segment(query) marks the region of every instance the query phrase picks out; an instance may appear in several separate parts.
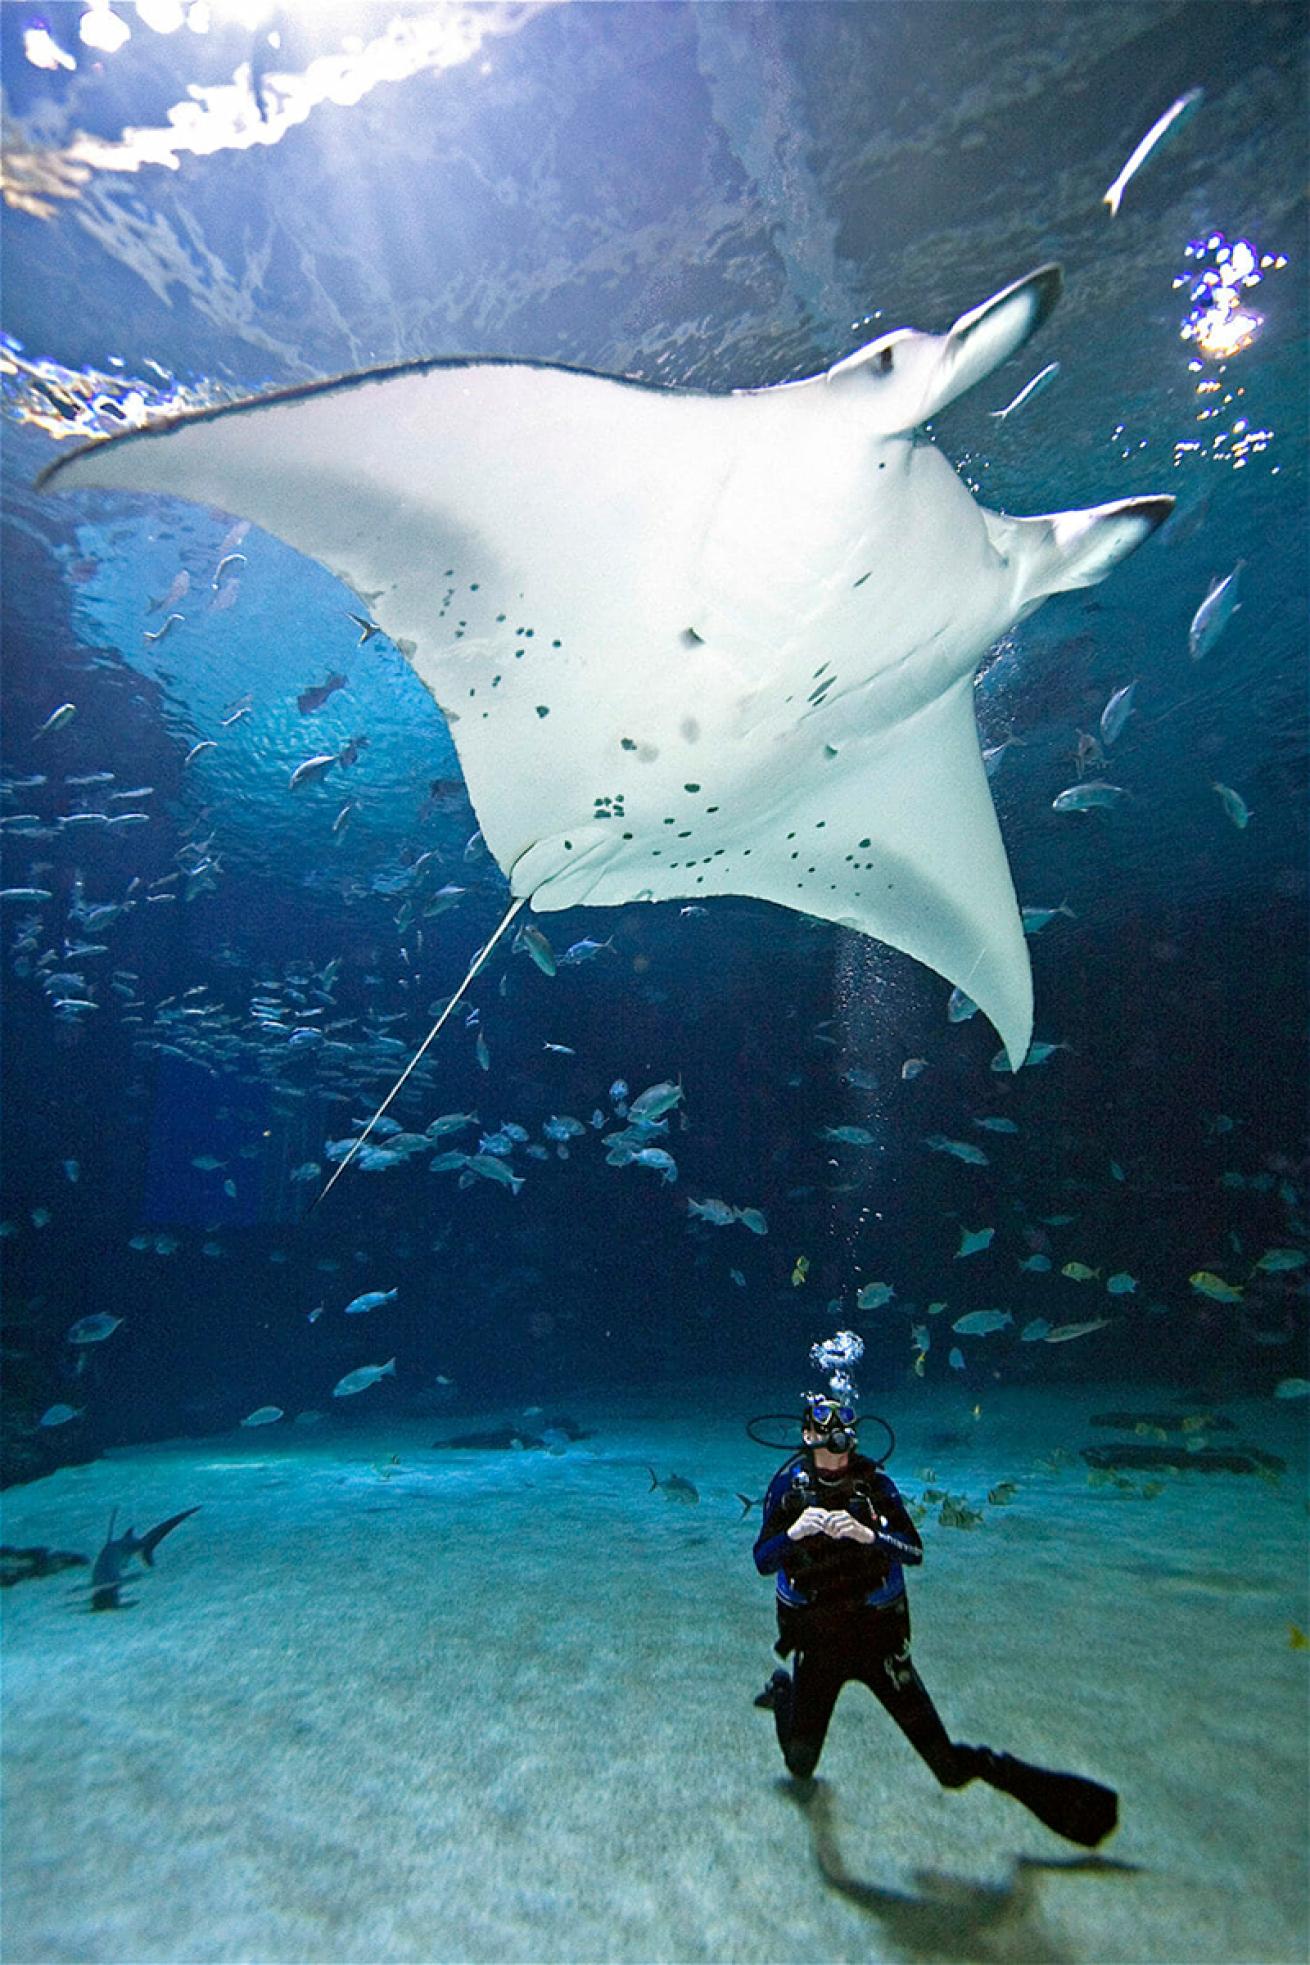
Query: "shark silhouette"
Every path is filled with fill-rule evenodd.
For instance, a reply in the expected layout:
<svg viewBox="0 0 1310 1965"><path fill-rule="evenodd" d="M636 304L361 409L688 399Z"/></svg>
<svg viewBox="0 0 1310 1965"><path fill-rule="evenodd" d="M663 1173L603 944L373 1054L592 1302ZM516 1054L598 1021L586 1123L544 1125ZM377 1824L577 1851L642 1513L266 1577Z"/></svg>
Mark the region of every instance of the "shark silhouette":
<svg viewBox="0 0 1310 1965"><path fill-rule="evenodd" d="M198 1510L199 1504L162 1521L140 1537L132 1527L116 1538L114 1532L118 1509L114 1508L109 1519L106 1540L95 1560L90 1583L92 1612L130 1608L136 1599L123 1599L120 1594L127 1580L124 1573L129 1562L138 1557L148 1567L153 1567L154 1550L166 1535Z"/></svg>

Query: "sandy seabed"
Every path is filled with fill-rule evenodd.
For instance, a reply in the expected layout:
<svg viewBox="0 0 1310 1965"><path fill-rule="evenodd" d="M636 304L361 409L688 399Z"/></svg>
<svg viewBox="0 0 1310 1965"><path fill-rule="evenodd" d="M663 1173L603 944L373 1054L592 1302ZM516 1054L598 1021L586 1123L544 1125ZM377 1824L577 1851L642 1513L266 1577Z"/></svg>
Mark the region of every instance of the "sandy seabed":
<svg viewBox="0 0 1310 1965"><path fill-rule="evenodd" d="M910 1577L916 1661L953 1735L1106 1780L1121 1791L1120 1831L1089 1857L990 1788L945 1793L861 1687L842 1695L813 1795L802 1802L783 1773L770 1718L751 1705L773 1662L771 1585L755 1577L737 1489L758 1497L779 1459L745 1441L735 1414L700 1397L594 1400L578 1414L595 1435L560 1454L433 1452L433 1438L507 1416L387 1420L379 1403L324 1420L123 1451L5 1494L3 1540L95 1553L112 1507L140 1529L198 1502L117 1614L89 1615L85 1570L23 1583L4 1594L3 1953L6 1965L509 1961L1042 1961L1044 1965L1302 1964L1308 1953L1310 1653L1291 1648L1290 1624L1307 1627L1306 1407L1235 1401L1223 1406L1245 1439L1284 1455L1285 1477L1169 1474L1158 1497L1088 1483L1083 1463L1038 1460L1109 1436L1086 1425L1093 1411L1169 1402L1122 1387L990 1394L978 1421L952 1387L893 1402L902 1437L888 1471L915 1497L927 1470L986 1514L971 1533L925 1521L926 1564ZM695 1506L650 1490L647 1463L696 1482ZM987 1507L988 1487L1016 1480L1012 1506Z"/></svg>

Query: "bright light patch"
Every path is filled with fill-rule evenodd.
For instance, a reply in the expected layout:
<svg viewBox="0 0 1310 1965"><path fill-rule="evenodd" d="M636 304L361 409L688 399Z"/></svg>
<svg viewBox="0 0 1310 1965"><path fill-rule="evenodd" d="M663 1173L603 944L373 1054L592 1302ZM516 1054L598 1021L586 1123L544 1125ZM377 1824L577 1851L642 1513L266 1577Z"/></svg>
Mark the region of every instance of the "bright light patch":
<svg viewBox="0 0 1310 1965"><path fill-rule="evenodd" d="M515 6L500 0L452 0L452 4L391 18L371 40L347 39L336 53L315 57L302 72L267 71L261 78L258 103L251 88L249 65L244 63L228 83L188 86L185 99L168 108L164 125L125 129L117 140L81 134L63 148L47 147L12 122L4 162L3 194L8 205L41 219L55 216L55 200L75 199L94 171L132 173L151 166L178 169L182 157L270 146L306 121L322 103L352 107L379 86L403 82L418 74L460 67L471 60L494 37L518 32L538 13L565 0L523 0ZM32 29L24 40L29 59L39 66L77 66L42 30ZM207 0L194 0L186 14L186 25L196 32L207 32L212 16ZM83 17L102 21L111 11L106 2Z"/></svg>
<svg viewBox="0 0 1310 1965"><path fill-rule="evenodd" d="M79 25L79 36L84 45L106 53L116 52L130 38L131 30L127 23L113 11L107 0L98 0L82 15Z"/></svg>
<svg viewBox="0 0 1310 1965"><path fill-rule="evenodd" d="M1269 264L1245 238L1230 242L1220 232L1188 244L1184 256L1197 263L1175 279L1174 288L1187 288L1190 307L1180 329L1181 339L1192 342L1204 359L1222 363L1251 345L1265 321L1245 299L1247 292L1260 284L1265 275L1260 266Z"/></svg>
<svg viewBox="0 0 1310 1965"><path fill-rule="evenodd" d="M94 369L72 370L50 360L30 357L14 337L0 334L0 401L5 415L15 421L39 427L55 438L87 439L144 424L149 420L232 400L235 392L214 385L184 386L151 360L144 363L159 377L159 384L130 378L122 373L108 374ZM122 370L121 358L110 357L110 362Z"/></svg>
<svg viewBox="0 0 1310 1965"><path fill-rule="evenodd" d="M27 60L35 67L47 70L65 69L76 70L76 60L58 45L44 26L37 26L26 29L23 38L24 52Z"/></svg>
<svg viewBox="0 0 1310 1965"><path fill-rule="evenodd" d="M1240 470L1274 441L1274 430L1261 424L1242 401L1247 388L1229 379L1228 364L1252 346L1264 325L1264 315L1255 308L1248 296L1271 273L1287 266L1286 255L1263 253L1248 238L1228 239L1217 230L1187 244L1184 256L1190 263L1173 281L1174 290L1187 292L1188 310L1179 331L1192 350L1187 367L1196 380L1197 424L1202 426L1202 440L1191 438L1174 442L1175 467L1197 454Z"/></svg>
<svg viewBox="0 0 1310 1965"><path fill-rule="evenodd" d="M183 25L184 9L179 0L136 0L136 10L139 20L147 27L160 34L171 34Z"/></svg>

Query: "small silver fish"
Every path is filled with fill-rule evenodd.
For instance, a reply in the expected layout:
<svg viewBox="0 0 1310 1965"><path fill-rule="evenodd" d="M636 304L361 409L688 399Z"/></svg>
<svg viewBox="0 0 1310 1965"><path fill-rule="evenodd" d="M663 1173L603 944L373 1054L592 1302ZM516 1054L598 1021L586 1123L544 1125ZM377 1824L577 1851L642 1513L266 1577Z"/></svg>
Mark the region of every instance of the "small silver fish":
<svg viewBox="0 0 1310 1965"><path fill-rule="evenodd" d="M34 733L34 739L38 739L67 725L77 713L75 703L65 702L52 711L45 721Z"/></svg>
<svg viewBox="0 0 1310 1965"><path fill-rule="evenodd" d="M1191 660L1199 660L1210 652L1241 605L1238 599L1239 581L1246 562L1239 559L1232 572L1222 579L1216 579L1195 614L1189 628L1188 646Z"/></svg>
<svg viewBox="0 0 1310 1965"><path fill-rule="evenodd" d="M1103 1318L1097 1318L1084 1321L1058 1325L1049 1330L1042 1341L1048 1343L1056 1343L1069 1341L1107 1326L1110 1320Z"/></svg>
<svg viewBox="0 0 1310 1965"><path fill-rule="evenodd" d="M50 1406L42 1415L37 1423L43 1427L54 1427L66 1424L82 1416L84 1409L75 1409L63 1402Z"/></svg>
<svg viewBox="0 0 1310 1965"><path fill-rule="evenodd" d="M1156 121L1135 147L1122 169L1108 188L1103 199L1112 217L1117 215L1126 186L1156 149L1167 137L1181 129L1203 100L1204 90L1197 86L1179 97Z"/></svg>
<svg viewBox="0 0 1310 1965"><path fill-rule="evenodd" d="M1060 363L1054 360L1032 378L1004 408L990 413L995 420L1003 420L1007 418L1048 386L1060 372Z"/></svg>
<svg viewBox="0 0 1310 1965"><path fill-rule="evenodd" d="M1136 680L1114 691L1106 703L1101 713L1099 724L1103 745L1110 746L1116 741L1133 709L1132 699L1137 685Z"/></svg>
<svg viewBox="0 0 1310 1965"><path fill-rule="evenodd" d="M683 1101L684 1094L681 1082L663 1081L647 1088L629 1103L629 1116L631 1122L655 1121Z"/></svg>
<svg viewBox="0 0 1310 1965"><path fill-rule="evenodd" d="M333 1388L333 1397L343 1397L360 1393L387 1375L395 1376L395 1358L380 1366L363 1366L345 1375Z"/></svg>
<svg viewBox="0 0 1310 1965"><path fill-rule="evenodd" d="M173 608L189 591L191 583L189 573L185 568L176 574L165 595L151 603L147 611L152 614Z"/></svg>
<svg viewBox="0 0 1310 1965"><path fill-rule="evenodd" d="M219 547L220 560L243 543L251 528L251 521L239 520L232 527L225 536Z"/></svg>
<svg viewBox="0 0 1310 1965"><path fill-rule="evenodd" d="M362 1314L367 1313L382 1305L395 1299L398 1295L398 1286L387 1291L370 1291L355 1297L345 1308L345 1314Z"/></svg>
<svg viewBox="0 0 1310 1965"><path fill-rule="evenodd" d="M1030 937L1037 934L1044 928L1058 915L1064 915L1071 919L1077 918L1073 910L1068 907L1067 903L1062 903L1057 907L1028 906L1021 909L1021 918L1024 935Z"/></svg>
<svg viewBox="0 0 1310 1965"><path fill-rule="evenodd" d="M1219 797L1229 818L1237 829L1245 829L1253 815L1241 797L1234 789L1215 780L1211 787Z"/></svg>
<svg viewBox="0 0 1310 1965"><path fill-rule="evenodd" d="M294 789L299 785L319 777L338 761L337 753L316 755L304 761L293 770L289 782L289 788Z"/></svg>
<svg viewBox="0 0 1310 1965"><path fill-rule="evenodd" d="M171 612L166 617L160 628L155 631L143 631L143 639L148 643L158 643L168 635L175 624L183 623L185 618L181 613Z"/></svg>
<svg viewBox="0 0 1310 1965"><path fill-rule="evenodd" d="M1052 810L1059 812L1082 812L1094 809L1112 809L1128 796L1125 789L1106 781L1085 781L1064 790L1052 801Z"/></svg>
<svg viewBox="0 0 1310 1965"><path fill-rule="evenodd" d="M546 935L534 926L529 925L524 927L516 938L516 946L528 954L533 962L546 976L553 977L558 971L554 952Z"/></svg>
<svg viewBox="0 0 1310 1965"><path fill-rule="evenodd" d="M1011 1313L994 1310L986 1310L969 1313L953 1322L952 1328L955 1332L963 1334L985 1335L1009 1326L1014 1322Z"/></svg>
<svg viewBox="0 0 1310 1965"><path fill-rule="evenodd" d="M987 1155L979 1148L971 1143L954 1140L939 1134L924 1137L923 1144L932 1150L953 1156L967 1164L984 1166L989 1164Z"/></svg>
<svg viewBox="0 0 1310 1965"><path fill-rule="evenodd" d="M85 1344L101 1342L108 1338L125 1320L104 1312L86 1316L76 1321L66 1332L67 1341L74 1344Z"/></svg>
<svg viewBox="0 0 1310 1965"><path fill-rule="evenodd" d="M491 1155L479 1153L468 1158L464 1174L461 1178L461 1183L473 1176L478 1176L509 1187L516 1196L524 1184L523 1177L515 1176L503 1160Z"/></svg>

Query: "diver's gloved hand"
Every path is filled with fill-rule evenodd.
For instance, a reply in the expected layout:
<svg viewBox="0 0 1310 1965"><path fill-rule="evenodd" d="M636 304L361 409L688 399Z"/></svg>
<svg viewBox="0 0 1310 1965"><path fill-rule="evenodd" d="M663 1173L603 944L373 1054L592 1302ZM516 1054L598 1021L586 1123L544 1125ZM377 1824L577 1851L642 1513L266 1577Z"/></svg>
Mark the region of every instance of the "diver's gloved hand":
<svg viewBox="0 0 1310 1965"><path fill-rule="evenodd" d="M857 1519L846 1510L838 1510L828 1514L823 1531L833 1539L851 1539L866 1545L874 1543L877 1539L875 1530Z"/></svg>
<svg viewBox="0 0 1310 1965"><path fill-rule="evenodd" d="M830 1518L827 1511L810 1505L805 1509L789 1527L786 1532L789 1538L795 1541L827 1532L827 1525Z"/></svg>

